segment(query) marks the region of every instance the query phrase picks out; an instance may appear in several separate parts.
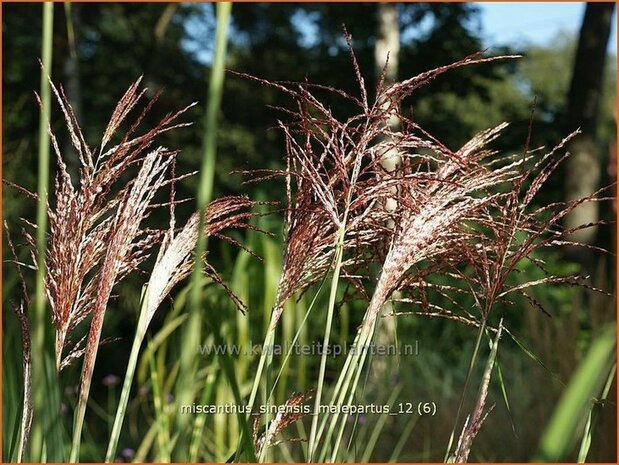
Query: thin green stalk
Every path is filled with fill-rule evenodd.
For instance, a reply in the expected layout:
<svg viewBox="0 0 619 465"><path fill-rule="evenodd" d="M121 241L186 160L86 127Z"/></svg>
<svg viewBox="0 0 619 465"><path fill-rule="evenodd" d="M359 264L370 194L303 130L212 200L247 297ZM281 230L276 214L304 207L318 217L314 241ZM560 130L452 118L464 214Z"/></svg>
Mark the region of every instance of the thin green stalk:
<svg viewBox="0 0 619 465"><path fill-rule="evenodd" d="M248 402L248 410L251 414L258 391L263 371L264 371L265 365L270 365L272 358L267 354L272 353L272 346L274 342L275 331L276 327L275 322L275 316L276 314L275 309L272 310L267 332L263 343L258 366L254 379ZM246 438L242 437L239 440L239 444L236 455L240 454L242 441ZM270 366L268 366L266 371L270 371ZM265 390L268 391L268 385Z"/></svg>
<svg viewBox="0 0 619 465"><path fill-rule="evenodd" d="M270 394L272 396L278 384L280 378L284 372L284 367L286 367L288 361L297 342L302 335L303 331L306 327L305 324L309 316L320 293L324 280L321 285L313 299L309 307L305 313L300 323L297 331L281 364L280 369L271 389ZM303 386L297 386L297 389L302 390ZM304 345L303 341L300 345ZM297 315L301 317L301 314Z"/></svg>
<svg viewBox="0 0 619 465"><path fill-rule="evenodd" d="M180 372L178 380L179 401L179 406L191 404L194 395L193 384L197 367L196 350L201 339L202 288L199 284L202 276L202 256L207 249L208 237L204 234L205 216L205 209L212 196L217 143L218 115L222 99L226 50L227 46L228 26L231 8L231 3L225 2L216 4L217 25L216 29L215 50L211 71L208 93L208 99L205 120L205 129L204 148L197 199L200 216L199 235L195 251L196 261L192 278L189 317L186 324L183 338L184 342L180 362ZM187 455L188 446L185 431L189 418L185 415L177 415L177 430L179 434L179 459L184 460Z"/></svg>
<svg viewBox="0 0 619 465"><path fill-rule="evenodd" d="M252 387L248 403L248 410L252 410L258 390L262 374L267 357L267 353L271 350L271 345L274 341L275 325L273 324L275 312L272 312L272 318L263 344L256 374Z"/></svg>
<svg viewBox="0 0 619 465"><path fill-rule="evenodd" d="M617 363L615 362L609 373L605 386L599 399L597 399L588 414L587 420L583 434L578 456L578 463L585 463L590 449L592 438L592 430L601 406L603 407L612 386L612 385L616 378Z"/></svg>
<svg viewBox="0 0 619 465"><path fill-rule="evenodd" d="M274 344L276 327L276 323L275 319L277 315L274 306L269 313L265 307L264 316L269 319L266 322L267 329L263 343L258 365L252 385L248 402L248 408L250 412L253 408L258 392L264 370L266 364L267 372L271 369L270 364L273 358L268 356L272 351L272 345ZM265 258L265 281L276 273L275 268L275 252L267 240L262 240ZM270 301L265 295L264 301L266 306L269 301L278 302L278 289ZM272 393L268 392L268 380L265 390L268 394L268 400ZM265 290L269 294L270 288L265 285Z"/></svg>
<svg viewBox="0 0 619 465"><path fill-rule="evenodd" d="M327 312L327 320L325 326L325 333L323 341L323 349L319 371L319 375L310 435L308 454L308 462L312 462L315 453L316 445L316 437L318 426L318 422L320 403L322 397L322 393L326 368L326 363L328 354L327 349L329 343L338 285L341 270L343 255L343 247L345 234L346 214L339 231L335 250L336 254L328 307Z"/></svg>
<svg viewBox="0 0 619 465"><path fill-rule="evenodd" d="M358 366L358 361L360 354L358 350L365 338L365 332L359 330L353 342L355 349L355 353L349 352L334 388L329 406L337 405L340 406L343 402L354 371L354 367ZM325 445L329 442L334 429L338 414L336 412L335 418L328 422L329 416L327 415L322 419L317 437L317 443L321 440L325 428L329 423L329 429L325 441ZM321 457L326 457L326 447L321 454Z"/></svg>
<svg viewBox="0 0 619 465"><path fill-rule="evenodd" d="M242 405L242 399L239 387L234 374L234 366L232 358L228 352L218 355L218 361L221 368L229 383L230 390L237 405ZM243 413L237 413L237 420L241 428L241 445L236 453L240 453L241 447L244 450L247 462L256 462L257 460L248 421ZM210 326L213 335L215 344L224 347L226 342L222 337L218 328Z"/></svg>
<svg viewBox="0 0 619 465"><path fill-rule="evenodd" d="M281 268L281 264L278 259L278 252L273 241L265 236L262 239L262 246L265 262L264 289L263 293L265 310L265 315L267 315L270 302L278 302L278 272ZM268 408L263 417L265 428L268 431L270 420L270 413L268 409L273 398L269 386L273 385L272 379L273 375L273 350L275 333L273 332L271 343L272 346L266 352L266 368L263 393L264 397L263 404ZM263 447L258 461L262 461L273 462L272 458L268 455L270 449L267 447ZM282 313L279 322L282 324L284 317ZM269 317L269 327L271 322Z"/></svg>
<svg viewBox="0 0 619 465"><path fill-rule="evenodd" d="M206 419L206 415L198 415L195 422L193 430L189 456L189 463L196 463L198 460L198 455L202 439ZM219 371L208 375L206 383L201 397L200 404L205 405L210 403L219 377ZM216 354L212 364L217 363Z"/></svg>
<svg viewBox="0 0 619 465"><path fill-rule="evenodd" d="M165 403L163 399L161 386L155 360L155 355L151 352L149 363L151 374L151 381L153 396L154 407L156 414L156 422L158 426L157 430L158 430L157 438L159 454L156 460L157 462L168 463L170 462L170 442L169 427L165 410Z"/></svg>
<svg viewBox="0 0 619 465"><path fill-rule="evenodd" d="M311 309L313 304L306 311L306 304L305 299L303 296L298 302L296 306L297 316L298 321L302 320L303 321L300 326L298 336L299 344L302 346L308 346L308 326L304 324L306 319L301 319L303 315L308 315ZM297 390L304 391L307 383L307 377L306 373L307 369L307 357L299 357L297 364Z"/></svg>
<svg viewBox="0 0 619 465"><path fill-rule="evenodd" d="M370 461L371 455L375 448L381 433L385 425L386 421L390 416L383 414L378 417L378 418L375 426L371 428L371 434L367 441L367 444L361 459L361 463L367 463ZM387 401L387 405L393 405L402 388L401 384L395 388Z"/></svg>
<svg viewBox="0 0 619 465"><path fill-rule="evenodd" d="M616 347L617 337L615 325L608 324L604 327L593 341L587 354L572 376L555 409L542 435L537 453L533 460L537 462L557 462L566 461L574 448L578 429L583 423L594 405L592 401L598 398L605 388L609 372L613 371L616 361Z"/></svg>
<svg viewBox="0 0 619 465"><path fill-rule="evenodd" d="M447 447L446 453L444 459L446 463L450 455L458 424L467 390L478 355L481 344L482 337L486 328L486 319L484 318L480 327L472 356L470 362L460 400L455 419L454 424Z"/></svg>
<svg viewBox="0 0 619 465"><path fill-rule="evenodd" d="M127 407L129 396L138 359L140 348L146 332L148 293L146 287L142 292L140 313L136 332L133 342L126 373L116 414L109 441L105 459L106 464L112 462L115 456L116 451Z"/></svg>
<svg viewBox="0 0 619 465"><path fill-rule="evenodd" d="M75 31L73 23L73 18L72 11L71 2L64 2L65 16L66 21L67 33L70 54L73 59L77 59L77 55L76 40Z"/></svg>
<svg viewBox="0 0 619 465"><path fill-rule="evenodd" d="M413 430L420 416L412 416L402 432L400 438L396 444L390 457L388 463L400 462L399 458L401 453Z"/></svg>
<svg viewBox="0 0 619 465"><path fill-rule="evenodd" d="M41 110L39 122L38 173L38 179L37 230L36 234L37 248L37 265L35 301L32 322L33 329L32 348L34 353L38 355L33 362L34 410L35 414L33 420L30 460L37 461L43 456L44 433L46 426L51 423L44 413L46 409L46 393L51 388L45 375L45 367L48 343L46 334L47 330L45 284L45 261L47 246L46 234L48 221L47 214L47 201L49 178L50 141L47 129L51 113L51 95L48 75L52 68L53 23L54 3L43 3L43 20L40 86Z"/></svg>
<svg viewBox="0 0 619 465"><path fill-rule="evenodd" d="M341 408L348 392L348 397L345 404L350 406L358 385L367 354L366 346L369 346L374 332L375 322L371 322L373 323L367 327L364 325L355 346L356 350L346 371L343 372L344 376L340 394L338 399L336 412L329 422L329 428L325 440L325 444L329 444L337 423L340 414ZM340 422L340 426L330 461L334 461L337 455L346 423L346 418L344 415ZM325 460L328 450L326 446L321 453L321 460ZM351 383L354 375L354 380L351 388Z"/></svg>

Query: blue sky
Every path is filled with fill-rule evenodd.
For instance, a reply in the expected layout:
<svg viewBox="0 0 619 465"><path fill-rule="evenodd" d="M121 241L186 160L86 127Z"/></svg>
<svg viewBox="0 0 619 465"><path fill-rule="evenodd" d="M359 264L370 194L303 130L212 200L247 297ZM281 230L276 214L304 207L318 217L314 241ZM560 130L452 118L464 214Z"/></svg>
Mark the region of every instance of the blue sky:
<svg viewBox="0 0 619 465"><path fill-rule="evenodd" d="M505 45L516 47L528 44L549 45L559 32L566 32L578 35L586 4L582 2L476 2L481 10L481 19L482 36L486 47ZM212 52L212 37L205 38L204 33L204 25L199 22L187 24L187 32L195 38L185 41L185 47L196 52L199 59L205 63L210 63ZM294 18L295 24L306 36L309 44L313 41L316 30L304 15ZM616 10L615 10L608 50L616 55ZM423 32L431 25L423 22L414 29L408 33L415 37Z"/></svg>
<svg viewBox="0 0 619 465"><path fill-rule="evenodd" d="M483 35L487 46L506 44L514 45L523 43L548 44L559 31L578 33L580 27L586 3L550 2L533 2L521 3L509 2L485 3L481 2L477 4L482 9L482 19ZM616 53L616 9L608 50Z"/></svg>

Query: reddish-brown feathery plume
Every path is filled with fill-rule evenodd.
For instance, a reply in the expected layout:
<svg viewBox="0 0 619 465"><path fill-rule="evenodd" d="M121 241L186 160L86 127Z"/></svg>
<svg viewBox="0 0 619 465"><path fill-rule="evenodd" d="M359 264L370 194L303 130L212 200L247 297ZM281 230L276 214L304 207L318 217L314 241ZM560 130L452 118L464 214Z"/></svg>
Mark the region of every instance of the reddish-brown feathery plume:
<svg viewBox="0 0 619 465"><path fill-rule="evenodd" d="M540 310L545 311L537 301L524 292L525 289L542 284L568 284L589 287L584 279L576 275L555 276L548 273L541 259L533 255L539 249L555 246L580 246L603 252L606 250L590 245L576 243L568 238L571 233L580 229L595 226L587 224L565 230L561 225L562 218L583 202L598 202L610 199L601 195L610 187L605 187L584 198L565 202L560 202L533 208L532 203L543 184L569 154L558 155L558 152L578 133L573 133L528 167L524 166L530 160L523 160L521 174L511 181L511 190L490 205L484 217L478 220L482 226L472 238L476 245L463 248L463 253L467 255L468 264L474 271L473 283L482 320L486 319L493 305L498 301L505 301L513 294L522 296ZM507 283L509 276L515 272L518 265L523 260L528 260L543 271L548 276L509 287ZM605 223L601 221L594 224Z"/></svg>
<svg viewBox="0 0 619 465"><path fill-rule="evenodd" d="M260 458L267 449L275 444L275 439L284 429L293 424L306 414L303 405L312 397L304 393L293 393L284 405L278 407L277 412L272 420L268 425L268 429L258 437L258 429L260 417L258 416L253 426L253 438L256 452L256 456Z"/></svg>
<svg viewBox="0 0 619 465"><path fill-rule="evenodd" d="M194 267L194 252L199 233L200 214L197 212L192 215L179 233L175 235L173 225L163 239L148 285L148 297L146 327L148 326L155 312L165 297L169 294L173 287L188 276ZM208 236L217 237L238 245L241 245L221 232L226 229L250 228L248 221L252 214L250 210L257 203L242 196L231 196L214 200L207 206L205 218L206 222L205 232ZM244 305L225 284L214 268L207 262L204 271L216 282L224 286L234 302L240 309L244 309Z"/></svg>
<svg viewBox="0 0 619 465"><path fill-rule="evenodd" d="M95 298L92 308L92 319L86 343L82 372L79 401L76 413L76 428L74 432L74 446L78 445L96 357L103 325L104 317L112 290L119 278L135 268L146 258L148 251L160 234L141 229L141 224L147 213L149 205L154 195L166 182L166 172L173 154L159 147L146 156L136 178L120 200L118 209L110 224L110 232L97 282Z"/></svg>
<svg viewBox="0 0 619 465"><path fill-rule="evenodd" d="M439 173L439 169L429 174L421 172L388 173L380 166L385 154L397 150L422 159L413 164L417 169L423 164L432 163L438 155L412 155L413 150L440 151L444 155L438 166L448 165L452 171L459 167L458 157L421 130L415 136L411 131L395 132L385 123L394 114L398 115L401 100L422 85L452 68L510 57L483 58L478 54L448 66L441 67L412 79L386 87L381 78L374 102L370 104L362 77L348 36L345 32L360 93L358 98L338 89L309 83L273 82L246 75L240 75L284 92L296 101L296 110L281 109L289 116L289 123L278 123L286 138L286 171L258 171L261 180L281 175L286 178L288 196L285 250L282 272L272 324L276 324L285 301L296 291L302 291L322 278L332 268L339 230L344 229L343 276L351 278L355 287L360 288L358 268L367 266L368 258L374 255L363 251L390 242L393 231L386 227L391 214L383 207L401 185L426 184L417 197L402 200L409 203L408 211L413 211L425 201L422 197L433 198L432 189L439 189L428 180L433 175L446 178L440 182L447 184L454 176L452 172ZM467 185L444 187L442 199L433 199L434 204L428 204L418 222L422 223L428 218L435 222L433 229L442 231L447 220L456 223L462 219L451 215L453 211L460 217L483 202L475 199L471 192L489 187L499 180L489 175L484 177L470 177ZM317 96L316 92L324 92L354 102L359 113L340 121ZM393 246L388 267L408 267L396 259L403 246L401 240ZM385 298L392 289L393 270L385 274L382 294ZM412 227L412 215L399 214L402 227ZM434 214L443 207L451 209L443 212L443 221L435 221ZM432 245L430 234L419 240ZM408 127L418 127L409 122ZM454 205L460 199L463 203Z"/></svg>
<svg viewBox="0 0 619 465"><path fill-rule="evenodd" d="M403 135L399 146L403 159L397 197L398 208L394 216L393 234L365 320L366 330L374 324L383 304L395 289L399 288L409 271L422 262L435 260L439 257L444 260L449 254L456 253L466 234L462 227L464 223L475 220L494 199L496 195L488 193L491 188L501 185L513 178L517 174L512 164L506 169L491 170L479 163L492 152L484 150L484 146L497 136L504 124L492 130L483 132L455 153L447 153L436 144L432 144L434 152L430 155L419 155L414 152L428 145L428 141L421 142L416 136ZM420 165L427 165L425 170L421 172Z"/></svg>
<svg viewBox="0 0 619 465"><path fill-rule="evenodd" d="M79 182L76 188L66 167L54 134L48 128L58 164L58 172L55 182L55 206L48 206L49 228L48 249L46 259L46 290L52 311L53 321L56 327L56 358L58 370L63 368L83 352L79 342L66 355L62 355L71 333L80 322L93 311L97 296L100 269L114 225L114 215L125 197L128 187L123 188L115 195L111 195L112 189L128 167L141 161L157 135L174 128L188 125L173 123L186 109L167 115L152 129L141 135L132 137L143 118L157 98L152 99L121 139L118 144L104 151L115 135L119 127L144 94L145 90L139 91L140 78L128 90L118 104L105 131L97 157L86 143L72 109L62 89L50 82L54 94L63 114L69 135L80 161ZM121 279L131 268L121 268L115 278ZM28 234L28 240L35 251L33 238ZM141 244L142 248L152 241L152 237Z"/></svg>
<svg viewBox="0 0 619 465"><path fill-rule="evenodd" d="M152 145L158 135L168 130L189 125L174 122L188 107L178 112L169 114L151 129L140 135L135 135L144 117L158 97L152 99L116 144L108 148L114 139L119 128L147 90L139 91L140 78L129 88L116 107L96 152L91 149L85 141L71 106L62 89L49 82L62 112L71 142L77 153L80 164L77 185L74 185L66 167L55 136L48 124L48 130L58 165L54 188L55 205L48 205L49 231L47 252L44 260L46 269L45 287L52 311L52 319L56 327L56 363L59 371L84 353L79 403L77 408L72 451L77 454L90 385L105 313L113 287L147 257L150 249L161 239L163 233L140 226L150 209L157 207L151 201L159 189L184 177L168 178L168 170L177 154L161 147L153 149ZM65 354L65 348L70 342L70 334L88 315L92 315L88 336L79 341ZM138 169L138 175L123 186L118 182L131 165ZM30 233L25 233L34 260L37 264L35 241Z"/></svg>

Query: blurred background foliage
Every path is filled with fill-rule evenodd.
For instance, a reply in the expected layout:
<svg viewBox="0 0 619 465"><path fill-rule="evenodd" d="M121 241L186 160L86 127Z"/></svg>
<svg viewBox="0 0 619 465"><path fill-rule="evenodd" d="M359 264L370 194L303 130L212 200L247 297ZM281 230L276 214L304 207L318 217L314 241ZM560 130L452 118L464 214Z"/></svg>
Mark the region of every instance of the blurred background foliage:
<svg viewBox="0 0 619 465"><path fill-rule="evenodd" d="M143 74L150 93L164 92L143 126L195 100L200 103L185 116L195 125L163 135L159 144L182 150L177 167L179 174L199 169L202 150L203 117L215 26L212 4L77 3L68 8L55 4L52 79L63 83L89 143L96 145L117 100L135 79ZM511 409L511 419L498 386L491 387L496 408L483 426L470 458L475 461L527 461L537 446L543 427L574 369L599 327L615 318L614 299L571 288L545 286L534 290L533 295L553 317L549 318L524 301L515 307L497 309L496 319L504 315L506 325L535 355L537 362L508 338L500 345L499 358ZM562 31L548 46L534 45L514 49L507 45L487 53L522 53L522 59L460 69L442 76L406 101L415 120L454 150L480 130L509 120L511 126L496 145L500 150L523 151L532 103L536 99L531 146L552 146L573 129L566 127L566 109L578 37ZM370 93L376 84L374 55L378 26L377 4L350 4L236 4L233 8L226 68L274 80L305 80L358 92L341 28L344 23L353 37L355 50ZM398 343L419 344L419 356L397 359L397 378L379 380L366 391L367 402L385 402L391 393L385 386L402 385L399 402L435 401L438 407L437 417L390 417L382 424L378 416L364 418L348 459L425 461L442 460L474 341L475 329L418 317L403 317L397 320ZM283 183L246 184L233 170L283 167L283 138L273 127L284 115L268 107L289 105L285 95L229 73L223 91L215 181L215 196L242 193L258 199L284 201ZM39 111L32 91L38 89L41 18L41 4L2 4L3 64L3 177L33 191L36 187L36 139ZM263 258L263 262L213 240L208 257L249 307L249 316L239 316L222 291L211 286L204 295L206 311L230 343L262 342L281 264L281 217L274 215L255 220L275 237L251 233L236 237ZM404 78L460 59L483 48L480 10L472 3L413 3L397 5L400 34L399 77ZM142 277L137 274L120 285L105 322L104 335L120 339L102 346L97 362L82 459L101 461L113 417L138 313ZM152 372L146 350L140 363L128 418L120 443L118 460L157 460L159 451L153 428L158 414L152 400ZM150 329L154 358L166 415L174 416L174 389L186 289L179 289L168 311L159 311ZM15 269L4 257L3 280L4 431L15 421L19 386L20 343L17 322L7 303L19 299ZM602 186L612 181L616 170L611 154L615 150L616 58L606 59L596 138ZM197 458L202 461L226 459L236 446L238 431L235 418L216 415L207 419ZM292 392L314 387L319 357L292 357L275 399L282 403ZM603 410L594 433L590 460L615 462L616 422L614 405ZM201 356L196 402L223 403L232 399L210 356ZM3 187L3 215L21 244L18 218L34 219L36 203L8 187ZM335 339L343 341L356 329L364 304L353 300L339 307ZM72 381L79 378L79 362L62 375L63 425L69 432L76 395ZM285 310L279 337L281 342L292 339L314 291ZM608 257L596 255L591 282L614 293L614 262ZM57 107L53 109L52 122L71 171L78 169ZM544 257L550 270L562 274L584 265L556 250ZM301 336L304 341L320 341L323 315L320 300ZM243 392L247 392L257 357L236 357L236 371ZM563 171L558 172L540 195L542 203L564 200ZM272 459L298 459L298 442L279 446ZM197 176L178 185L178 197L195 197ZM599 229L595 243L614 250L611 228ZM344 114L350 110L342 99L328 102L335 113ZM195 205L193 201L179 207L179 216L186 218ZM339 361L329 361L327 380L335 378ZM602 205L600 218L614 217L610 203ZM533 276L541 271L532 266L521 271ZM30 260L22 246L19 259ZM301 432L291 428L287 436L298 436ZM382 440L371 439L379 427Z"/></svg>

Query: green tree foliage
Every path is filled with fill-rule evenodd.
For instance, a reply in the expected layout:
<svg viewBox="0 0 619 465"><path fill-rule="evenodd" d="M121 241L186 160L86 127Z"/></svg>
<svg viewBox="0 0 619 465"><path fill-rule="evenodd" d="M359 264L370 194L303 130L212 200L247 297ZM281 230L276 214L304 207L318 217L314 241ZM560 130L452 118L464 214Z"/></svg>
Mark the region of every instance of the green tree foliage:
<svg viewBox="0 0 619 465"><path fill-rule="evenodd" d="M200 102L185 117L195 125L163 135L159 144L182 150L176 172L183 173L199 169L207 84L213 52L214 10L212 4L96 3L81 5L77 55L82 98L82 127L89 143L96 144L118 98L138 76L143 75L150 95L164 91L144 125L194 101ZM405 102L405 112L455 150L476 131L510 120L511 127L496 145L520 154L526 139L532 100L537 99L531 146L552 145L566 134L562 125L576 39L564 33L546 45L530 45L517 50L498 48L485 52L491 54L514 52L524 54L524 59L462 68L440 77ZM370 95L374 88L375 4L297 4L239 3L233 7L227 68L272 80L309 81L358 92L341 26L345 24L353 39L354 48ZM288 107L290 102L282 93L230 73L224 83L214 195L246 193L255 198L284 199L284 183L268 185L268 196L253 184L242 185L242 176L229 174L234 170L282 167L283 136L273 128L284 115L270 107ZM3 3L3 177L34 191L36 186L36 139L39 111L32 91L38 88L41 21L41 5ZM437 66L448 64L483 49L480 9L469 3L408 3L399 5L401 47L399 76L403 79ZM457 349L442 346L401 375L412 383L424 378L424 386L415 385L419 396L438 393L445 398L456 399L465 368L462 359L470 333L443 322L402 318L409 338L423 332L433 346L444 340ZM540 430L522 431L522 441L513 439L507 415L498 408L498 421L489 416L489 432L480 434L481 459L493 459L509 440L514 460L527 460ZM134 332L141 283L139 279L115 290L122 297L112 304L130 313L108 312L106 330L129 341ZM599 139L606 145L615 138L615 59L609 61L600 121ZM62 58L69 53L64 5L56 4L54 31L54 67L49 71L55 81L67 82ZM3 190L4 216L17 234L19 217L34 218L35 202L7 186ZM128 344L105 344L95 370L95 381L126 366ZM406 450L442 449L425 439L449 434L453 418L447 413L443 421L420 426ZM532 311L524 307L510 310L512 327L533 328L529 339L546 344L548 321L526 316L517 310ZM505 344L498 358L506 362L506 385L521 386L525 370L521 355ZM571 309L572 291L552 291L535 297L560 317ZM266 293L260 286L267 279L260 263L249 260L245 271L248 289L238 291L254 297ZM234 259L229 250L214 241L208 258L217 262L226 280L232 273ZM18 294L13 264L4 263L4 303ZM510 400L525 410L536 402L530 392L515 386ZM590 318L579 311L574 318L579 344L590 335ZM561 178L557 175L539 195L547 199L561 200ZM177 185L177 198L195 197L197 176ZM104 444L109 433L106 422L91 422L90 434ZM67 143L58 108L52 110L52 129L57 130L61 147ZM273 243L251 234L250 247L265 256ZM328 102L333 112L343 116L350 111L349 103L340 98ZM547 269L558 273L567 266L558 255L548 257ZM282 226L275 217L260 218L260 225L280 234ZM98 384L91 395L95 402L105 402L111 389ZM17 327L14 315L3 311L3 328L6 334ZM441 459L430 454L402 456L410 460ZM178 218L187 216L194 202L179 206ZM552 404L560 387L553 385L546 399ZM342 333L358 324L354 311ZM155 331L162 325L163 311L150 326ZM385 450L395 447L399 436L382 444ZM553 340L567 340L557 328ZM260 322L262 309L248 317ZM544 387L550 375L544 372L539 385ZM533 265L525 273L543 273ZM308 337L318 336L311 324ZM522 424L532 423L526 418L515 418ZM170 338L170 346L181 342ZM447 374L445 366L456 367ZM157 212L150 219L157 224ZM25 253L20 259L30 261Z"/></svg>

